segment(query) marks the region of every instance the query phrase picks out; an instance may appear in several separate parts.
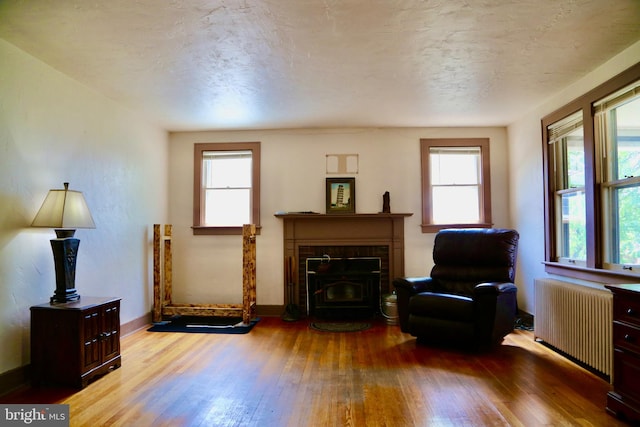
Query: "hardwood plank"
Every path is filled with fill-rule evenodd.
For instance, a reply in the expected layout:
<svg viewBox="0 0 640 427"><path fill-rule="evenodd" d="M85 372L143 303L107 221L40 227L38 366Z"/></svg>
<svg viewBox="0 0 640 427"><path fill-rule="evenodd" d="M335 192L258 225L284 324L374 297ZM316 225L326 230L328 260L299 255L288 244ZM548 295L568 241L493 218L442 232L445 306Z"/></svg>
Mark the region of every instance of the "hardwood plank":
<svg viewBox="0 0 640 427"><path fill-rule="evenodd" d="M477 354L418 345L414 338L400 332L398 327L375 321L371 329L355 333L324 333L311 329L306 321L284 322L277 318L263 318L248 335L152 333L142 329L121 339L123 366L79 391L72 390L28 388L0 399L4 403L66 403L70 405L72 426L323 426L412 426L416 425L529 426L548 425L619 426L626 425L605 412L606 394L611 388L607 382L535 342L530 332L516 331L508 336L500 347L489 353Z"/></svg>

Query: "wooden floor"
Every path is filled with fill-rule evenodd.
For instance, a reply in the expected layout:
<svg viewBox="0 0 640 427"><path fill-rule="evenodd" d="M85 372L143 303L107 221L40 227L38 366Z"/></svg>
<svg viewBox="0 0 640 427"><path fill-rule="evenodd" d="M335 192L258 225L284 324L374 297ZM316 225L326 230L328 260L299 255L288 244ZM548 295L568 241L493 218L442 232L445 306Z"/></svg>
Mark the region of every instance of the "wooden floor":
<svg viewBox="0 0 640 427"><path fill-rule="evenodd" d="M0 399L4 403L69 403L72 426L440 426L618 426L624 424L605 413L606 393L611 387L606 381L580 368L534 341L531 332L517 331L507 337L502 346L490 353L478 355L417 345L415 339L382 322L363 332L329 333L312 330L306 321L287 323L277 318L263 318L248 335L157 333L141 330L122 338L122 366L78 392L56 389L28 389Z"/></svg>

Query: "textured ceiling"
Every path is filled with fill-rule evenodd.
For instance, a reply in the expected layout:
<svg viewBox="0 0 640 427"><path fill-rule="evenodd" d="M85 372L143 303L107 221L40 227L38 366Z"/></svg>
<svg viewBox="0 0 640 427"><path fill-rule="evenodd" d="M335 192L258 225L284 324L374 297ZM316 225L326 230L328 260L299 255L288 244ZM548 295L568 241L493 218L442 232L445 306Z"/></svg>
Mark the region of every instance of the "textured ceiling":
<svg viewBox="0 0 640 427"><path fill-rule="evenodd" d="M181 130L368 126L483 126L506 125L640 39L640 0L361 0L92 0L0 0L0 37L64 73L124 105L141 112L168 130Z"/></svg>

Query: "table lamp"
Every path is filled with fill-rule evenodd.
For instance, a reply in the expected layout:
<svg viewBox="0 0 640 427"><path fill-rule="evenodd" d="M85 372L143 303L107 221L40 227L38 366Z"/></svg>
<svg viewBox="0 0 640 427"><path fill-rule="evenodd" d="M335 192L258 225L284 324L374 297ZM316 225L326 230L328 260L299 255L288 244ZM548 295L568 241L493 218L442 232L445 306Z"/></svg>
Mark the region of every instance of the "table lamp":
<svg viewBox="0 0 640 427"><path fill-rule="evenodd" d="M55 292L51 299L51 303L64 303L78 300L80 296L75 289L75 274L77 253L80 241L73 237L76 229L81 228L95 228L95 224L88 208L82 192L67 189L70 183L64 183L64 189L54 189L50 190L31 225L33 227L39 227L54 228L57 238L51 240L56 276L56 287Z"/></svg>

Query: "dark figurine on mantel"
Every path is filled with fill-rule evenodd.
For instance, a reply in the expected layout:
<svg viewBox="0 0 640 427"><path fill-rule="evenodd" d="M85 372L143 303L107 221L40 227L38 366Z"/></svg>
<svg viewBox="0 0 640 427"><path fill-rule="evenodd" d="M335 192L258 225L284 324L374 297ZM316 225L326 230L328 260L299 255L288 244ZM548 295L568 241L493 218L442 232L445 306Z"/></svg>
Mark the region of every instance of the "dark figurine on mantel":
<svg viewBox="0 0 640 427"><path fill-rule="evenodd" d="M382 213L389 213L391 212L390 207L390 196L389 191L386 191L383 195L383 204Z"/></svg>

